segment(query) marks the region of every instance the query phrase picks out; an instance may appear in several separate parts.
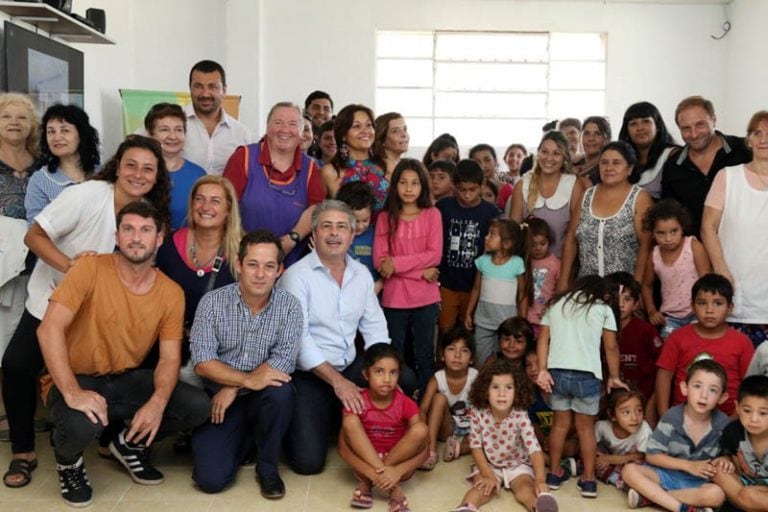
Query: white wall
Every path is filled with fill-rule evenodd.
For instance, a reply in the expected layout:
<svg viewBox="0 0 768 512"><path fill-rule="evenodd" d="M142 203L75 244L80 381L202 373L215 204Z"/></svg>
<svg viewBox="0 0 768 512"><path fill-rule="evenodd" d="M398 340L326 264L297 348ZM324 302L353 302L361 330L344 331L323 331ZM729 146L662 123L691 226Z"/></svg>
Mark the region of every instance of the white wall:
<svg viewBox="0 0 768 512"><path fill-rule="evenodd" d="M261 103L267 104L286 99L301 100L310 91L317 88L329 91L339 106L355 101L372 105L374 101L374 35L376 29L398 29L541 30L575 32L608 32L607 81L607 112L617 133L625 109L633 101L647 100L656 104L670 125L675 105L684 96L695 93L703 94L719 105L725 101L725 82L722 71L726 65L728 40L718 42L710 38L710 33L717 33L722 22L722 8L718 5L605 4L601 2L564 2L477 0L372 0L365 2L354 0L284 0L263 4L265 51L262 56L264 82L261 89ZM294 65L298 60L304 64L300 67ZM460 141L469 145L478 141ZM241 64L230 61L230 66Z"/></svg>
<svg viewBox="0 0 768 512"><path fill-rule="evenodd" d="M727 132L742 136L746 134L746 126L752 114L759 110L768 110L768 65L766 59L765 27L768 22L768 3L763 0L738 0L730 6L732 29L727 36L729 52L725 70L726 96L723 112L718 112L719 126Z"/></svg>
<svg viewBox="0 0 768 512"><path fill-rule="evenodd" d="M198 60L209 57L222 63L228 71L228 92L242 95L241 119L258 133L263 132L264 114L276 101L289 100L301 103L309 91L320 88L332 93L338 108L350 102L374 103L374 39L376 29L418 30L423 29L594 31L608 32L607 87L607 112L617 133L623 112L632 101L647 100L657 104L674 133L673 107L688 94L703 94L713 100L718 110L720 128L740 134L750 113L767 106L764 92L768 69L759 59L764 27L768 21L768 2L757 0L737 0L731 6L733 31L719 42L709 36L720 33L724 10L720 4L699 5L495 0L131 0L78 0L73 7L82 14L88 6L106 9L108 35L118 41L117 45L74 45L86 53L86 108L103 136L105 155L111 154L121 139L120 88L186 90L189 66Z"/></svg>

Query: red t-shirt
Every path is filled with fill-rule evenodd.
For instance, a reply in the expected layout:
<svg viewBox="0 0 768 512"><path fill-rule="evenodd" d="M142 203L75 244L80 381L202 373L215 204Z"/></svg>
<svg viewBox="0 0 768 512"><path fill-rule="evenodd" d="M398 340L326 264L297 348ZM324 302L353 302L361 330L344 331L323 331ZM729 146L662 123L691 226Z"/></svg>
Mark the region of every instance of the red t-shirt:
<svg viewBox="0 0 768 512"><path fill-rule="evenodd" d="M650 398L654 390L656 370L656 361L660 353L663 342L654 326L639 318L633 317L626 326L621 330L619 342L620 356L620 376L626 383L630 383L637 387L643 394L646 400Z"/></svg>
<svg viewBox="0 0 768 512"><path fill-rule="evenodd" d="M714 339L705 339L698 335L695 329L695 324L690 324L676 330L667 338L657 362L658 367L674 373L673 386L673 400L671 406L679 404L684 401L679 383L685 380L688 366L702 353L708 354L725 368L727 376L727 391L730 398L719 407L724 413L729 415L733 413L739 385L744 376L753 356L754 348L748 337L741 333L729 327L722 337Z"/></svg>
<svg viewBox="0 0 768 512"><path fill-rule="evenodd" d="M419 414L418 405L397 387L393 394L393 399L389 406L383 409L378 408L372 403L367 389L362 392L364 404L364 410L360 415L360 419L367 434L377 453L384 454L388 453L406 433L412 417ZM344 415L353 414L350 410L344 409Z"/></svg>

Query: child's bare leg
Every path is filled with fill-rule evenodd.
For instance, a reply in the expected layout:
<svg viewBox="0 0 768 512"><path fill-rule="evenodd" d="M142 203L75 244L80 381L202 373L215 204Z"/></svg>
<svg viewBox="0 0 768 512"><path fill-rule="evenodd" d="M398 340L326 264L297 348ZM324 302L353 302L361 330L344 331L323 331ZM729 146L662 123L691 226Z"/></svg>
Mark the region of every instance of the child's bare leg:
<svg viewBox="0 0 768 512"><path fill-rule="evenodd" d="M355 496L358 499L363 496L370 496L372 491L373 484L373 480L377 474L375 469L358 457L350 448L346 441L343 431L338 438L338 450L342 459L352 466L355 475L359 482Z"/></svg>
<svg viewBox="0 0 768 512"><path fill-rule="evenodd" d="M696 488L684 489L669 491L669 494L682 503L695 506L716 508L722 505L725 500L725 492L717 485L712 483L708 483Z"/></svg>
<svg viewBox="0 0 768 512"><path fill-rule="evenodd" d="M524 506L525 506L528 511L533 511L536 501L536 496L533 477L532 479L529 475L521 475L510 482L510 488L516 500Z"/></svg>
<svg viewBox="0 0 768 512"><path fill-rule="evenodd" d="M727 474L722 472L718 472L713 479L714 483L721 487L726 495L729 501L738 508L747 512L768 512L768 487L757 485L745 486L740 482L739 477L735 474Z"/></svg>
<svg viewBox="0 0 768 512"><path fill-rule="evenodd" d="M428 455L427 448L428 426L420 421L410 426L405 434L383 459L383 464L389 466L394 466L400 464L416 457L423 459ZM419 464L424 461L422 459Z"/></svg>
<svg viewBox="0 0 768 512"><path fill-rule="evenodd" d="M594 430L594 423L595 417L591 415L587 415L578 413L574 413L575 423L583 465L582 480L589 481L595 480L595 463L597 451L596 440Z"/></svg>
<svg viewBox="0 0 768 512"><path fill-rule="evenodd" d="M429 446L430 452L436 452L438 439L441 435L444 437L451 434L445 434L446 429L446 417L449 421L448 425L452 426L452 419L448 413L447 400L443 393L434 393L428 414L427 421L429 428Z"/></svg>
<svg viewBox="0 0 768 512"><path fill-rule="evenodd" d="M563 451L563 447L571 424L572 412L569 410L565 411L554 411L553 424L551 428L549 440L550 444L550 472L559 474L560 468L560 464Z"/></svg>
<svg viewBox="0 0 768 512"><path fill-rule="evenodd" d="M660 486L660 480L655 470L649 466L633 463L629 463L624 466L621 474L625 484L634 489L646 498L670 511L678 511L682 502L678 500Z"/></svg>
<svg viewBox="0 0 768 512"><path fill-rule="evenodd" d="M572 430L568 435L564 443L563 450L563 457L576 457L579 453L579 442L575 430Z"/></svg>
<svg viewBox="0 0 768 512"><path fill-rule="evenodd" d="M466 493L462 501L462 505L465 504L469 504L473 505L478 508L488 503L494 494L492 493L485 495L477 488L474 485L480 477L479 474L474 477L473 483L473 487Z"/></svg>
<svg viewBox="0 0 768 512"><path fill-rule="evenodd" d="M366 433L362 423L357 415L347 415L343 417L342 428L340 437L354 454L368 465L375 469L382 468L383 464ZM344 455L340 452L343 459ZM351 464L349 460L346 461Z"/></svg>

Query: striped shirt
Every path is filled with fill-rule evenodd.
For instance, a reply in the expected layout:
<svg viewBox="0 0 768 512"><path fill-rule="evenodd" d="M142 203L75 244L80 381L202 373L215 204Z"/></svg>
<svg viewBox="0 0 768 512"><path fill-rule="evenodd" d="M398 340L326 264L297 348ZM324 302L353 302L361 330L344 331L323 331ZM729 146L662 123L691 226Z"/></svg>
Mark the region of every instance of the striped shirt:
<svg viewBox="0 0 768 512"><path fill-rule="evenodd" d="M76 183L59 168L52 173L49 171L47 166L43 166L30 177L24 201L26 212L27 220L30 225L34 222L35 217L67 187Z"/></svg>
<svg viewBox="0 0 768 512"><path fill-rule="evenodd" d="M660 420L647 445L646 455L665 454L676 458L695 461L710 460L720 455L720 439L724 429L730 421L727 415L717 409L712 411L711 422L711 429L696 446L686 432L684 426L684 410L685 404L681 404L669 409Z"/></svg>
<svg viewBox="0 0 768 512"><path fill-rule="evenodd" d="M254 316L243 300L239 284L233 283L207 293L201 300L197 309L190 337L191 358L194 365L215 359L238 371L250 372L266 361L272 368L289 374L293 372L298 354L303 324L303 318L300 302L285 290L273 288L267 307Z"/></svg>

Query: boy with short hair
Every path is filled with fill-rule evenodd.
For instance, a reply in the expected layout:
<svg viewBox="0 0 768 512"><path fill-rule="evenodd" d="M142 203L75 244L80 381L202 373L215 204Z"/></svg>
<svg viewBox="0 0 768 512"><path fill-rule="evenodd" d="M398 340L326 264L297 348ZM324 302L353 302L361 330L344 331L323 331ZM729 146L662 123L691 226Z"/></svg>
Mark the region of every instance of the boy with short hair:
<svg viewBox="0 0 768 512"><path fill-rule="evenodd" d="M447 160L436 160L430 164L428 171L430 179L430 186L434 203L446 197L450 197L454 194L453 181L453 177L455 173L456 165L453 161Z"/></svg>
<svg viewBox="0 0 768 512"><path fill-rule="evenodd" d="M674 391L672 405L682 403L684 398L677 384L685 377L687 367L694 361L704 355L713 359L725 367L728 377L728 393L730 397L720 405L720 409L729 415L734 413L738 384L745 375L755 350L748 337L727 325L726 320L733 307L733 286L726 277L716 274L706 274L697 280L692 289L692 306L697 322L675 330L666 340L657 361L658 366L655 390L658 414L662 416L670 406L670 392Z"/></svg>
<svg viewBox="0 0 768 512"><path fill-rule="evenodd" d="M730 423L724 430L720 443L723 457L729 457L735 466L736 473L719 471L712 480L723 489L730 503L720 510L734 510L731 505L741 510L760 512L768 512L768 434L768 377L761 375L754 375L744 378L739 387L736 408L740 419Z"/></svg>
<svg viewBox="0 0 768 512"><path fill-rule="evenodd" d="M652 427L657 421L655 396L654 392L656 373L656 362L662 347L662 340L654 326L648 322L638 317L634 313L641 296L641 287L632 274L625 272L615 272L606 277L619 291L620 329L619 343L620 357L620 376L623 381L634 386L642 393L646 400L645 413L645 419Z"/></svg>
<svg viewBox="0 0 768 512"><path fill-rule="evenodd" d="M716 459L720 451L720 440L724 429L729 423L728 417L716 408L729 397L726 391L727 377L724 367L712 359L700 359L688 367L685 381L680 384L680 389L687 402L673 407L661 418L648 443L646 451L647 465L628 463L622 471L622 477L626 485L631 487L628 493L628 504L631 509L654 504L674 512L712 511L726 500L723 490L709 480L719 471L732 471L734 466L723 459Z"/></svg>
<svg viewBox="0 0 768 512"><path fill-rule="evenodd" d="M491 220L499 216L501 212L495 205L482 200L480 196L480 190L483 179L483 172L479 164L472 160L464 159L457 164L453 178L454 196L441 199L435 204L442 216L443 228L443 253L439 269L441 289L441 311L438 323L441 334L454 327L457 320L465 317L476 274L475 259L481 255ZM482 364L482 360L478 360L478 364Z"/></svg>
<svg viewBox="0 0 768 512"><path fill-rule="evenodd" d="M374 290L377 295L383 287L383 282L374 265L372 252L374 236L374 225L371 220L376 197L372 187L368 182L356 181L346 183L339 189L336 198L345 203L351 208L356 219L355 234L353 241L348 251L349 255L354 259L365 265L371 273L374 280Z"/></svg>

